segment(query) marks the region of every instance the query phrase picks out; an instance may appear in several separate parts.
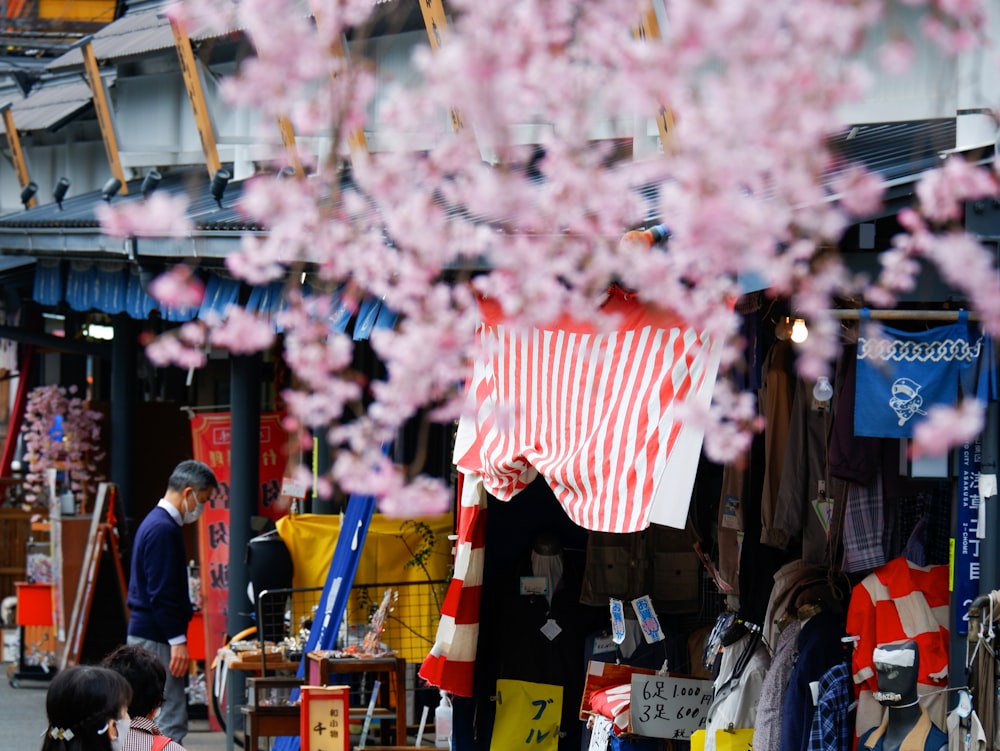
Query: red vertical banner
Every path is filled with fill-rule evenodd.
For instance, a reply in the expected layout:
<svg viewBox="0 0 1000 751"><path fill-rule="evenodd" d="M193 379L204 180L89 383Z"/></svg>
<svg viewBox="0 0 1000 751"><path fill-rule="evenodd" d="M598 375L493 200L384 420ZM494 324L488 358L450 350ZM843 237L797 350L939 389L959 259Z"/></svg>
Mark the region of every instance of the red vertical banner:
<svg viewBox="0 0 1000 751"><path fill-rule="evenodd" d="M206 664L210 664L218 650L224 645L227 629L227 616L230 550L230 478L231 415L227 412L196 414L191 420L194 458L211 466L220 484L199 520L198 543L205 635ZM259 471L260 491L257 513L276 519L287 513L287 505L280 503L280 490L286 463L285 451L287 436L278 413L261 414L260 423ZM213 675L206 674L207 685L212 686Z"/></svg>

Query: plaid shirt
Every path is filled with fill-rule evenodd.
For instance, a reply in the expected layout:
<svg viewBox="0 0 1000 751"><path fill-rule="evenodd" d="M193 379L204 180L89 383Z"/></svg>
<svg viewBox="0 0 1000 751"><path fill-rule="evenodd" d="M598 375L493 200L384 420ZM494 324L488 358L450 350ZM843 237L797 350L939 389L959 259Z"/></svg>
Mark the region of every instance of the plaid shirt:
<svg viewBox="0 0 1000 751"><path fill-rule="evenodd" d="M810 731L807 751L851 751L854 739L854 722L851 716L853 708L853 694L850 671L846 663L839 663L827 671L819 681L819 698Z"/></svg>
<svg viewBox="0 0 1000 751"><path fill-rule="evenodd" d="M122 745L122 751L151 751L155 736L163 736L155 722L144 717L136 717L131 720L130 729ZM171 740L163 747L163 751L185 751L184 747Z"/></svg>

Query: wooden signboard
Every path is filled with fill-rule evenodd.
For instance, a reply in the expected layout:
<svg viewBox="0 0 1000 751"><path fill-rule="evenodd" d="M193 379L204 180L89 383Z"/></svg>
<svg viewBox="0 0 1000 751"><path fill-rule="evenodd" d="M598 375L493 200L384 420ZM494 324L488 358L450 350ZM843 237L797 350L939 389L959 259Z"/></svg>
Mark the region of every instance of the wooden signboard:
<svg viewBox="0 0 1000 751"><path fill-rule="evenodd" d="M349 686L303 686L301 690L300 731L301 751L350 751L349 704Z"/></svg>
<svg viewBox="0 0 1000 751"><path fill-rule="evenodd" d="M128 619L127 598L127 583L118 543L118 529L109 521L117 519L113 512L118 488L110 483L101 483L97 494L81 572L66 634L66 642L60 662L60 669L77 664L80 660L88 634L88 624L96 626L95 634L106 640L107 644L95 646L95 653L107 653L105 647L123 641ZM96 596L101 600L100 614L90 617ZM120 630L121 639L115 638Z"/></svg>

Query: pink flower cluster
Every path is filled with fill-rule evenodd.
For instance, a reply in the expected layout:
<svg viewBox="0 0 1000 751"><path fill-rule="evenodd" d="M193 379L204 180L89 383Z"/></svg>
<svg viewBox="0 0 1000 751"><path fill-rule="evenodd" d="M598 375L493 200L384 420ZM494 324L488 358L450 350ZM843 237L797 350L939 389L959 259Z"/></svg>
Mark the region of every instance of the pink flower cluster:
<svg viewBox="0 0 1000 751"><path fill-rule="evenodd" d="M923 14L925 33L946 52L964 50L983 39L984 0L716 0L668 0L660 39L632 36L641 5L617 0L451 1L449 26L440 49L419 48L411 60L414 75L404 82L380 81L378 103L370 66L350 63L335 51L345 28L360 28L373 4L365 0L326 3L313 23L289 0L213 0L220 18L232 12L259 52L223 85L232 102L292 117L299 133L331 135L336 147L308 180L256 179L245 192L244 211L269 228L226 262L230 271L253 284L289 278L283 354L298 382L286 395L291 424L330 435L339 454L331 477L345 489L376 493L393 509L436 507L440 488L391 466L377 448L406 421L427 410L442 418L458 415L461 390L476 356L475 294L491 296L517 323L538 324L565 314L596 321L603 293L616 280L646 300L673 308L725 345L727 366L739 359L738 320L732 308L740 279L756 274L810 319L811 334L798 359L804 377L826 375L839 345L839 325L827 313L841 296L856 295L886 307L912 285L920 261L935 262L984 314L987 330L1000 334L1000 295L983 248L950 227L963 201L998 194L995 177L955 157L920 182L918 210L902 217L907 230L883 256L883 273L874 282L852 276L832 249L852 220L878 210L885 190L879 177L857 166L844 169L833 185L827 184L830 136L843 130L842 109L863 96L875 74L860 55L867 35L893 11ZM401 316L398 326L371 339L388 372L378 383L365 383L351 367L352 341L333 329L333 293L350 302L374 296ZM688 417L706 425L706 451L718 461L739 456L760 424L751 401L720 386L712 409ZM207 339L223 347L268 346L262 322L233 316ZM650 215L666 221L672 232L668 251L619 244L620 236ZM348 140L377 104L379 136L389 148L360 156ZM878 56L887 74L903 73L914 57L911 42L893 38ZM649 126L664 107L672 114L667 143L649 138ZM344 191L338 166L350 159L353 187ZM293 282L304 268L310 271L311 292ZM177 277L165 294L178 298L184 280ZM189 0L186 13L192 17L206 0Z"/></svg>

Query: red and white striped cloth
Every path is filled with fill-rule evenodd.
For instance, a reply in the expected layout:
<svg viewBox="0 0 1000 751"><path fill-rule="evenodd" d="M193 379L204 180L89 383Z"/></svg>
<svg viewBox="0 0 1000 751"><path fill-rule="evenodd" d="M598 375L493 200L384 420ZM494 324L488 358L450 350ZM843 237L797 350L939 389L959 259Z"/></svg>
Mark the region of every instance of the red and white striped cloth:
<svg viewBox="0 0 1000 751"><path fill-rule="evenodd" d="M709 403L718 367L718 353L674 313L646 305L620 293L611 295L604 311L618 317L618 326L610 331L564 317L546 329L516 330L504 325L501 308L488 300L482 303L484 358L476 362L469 393L475 411L460 420L454 457L462 477L455 573L444 602L436 642L419 673L431 684L461 696L471 696L481 596L486 491L501 500L510 500L541 473L570 518L578 525L591 530L622 533L643 530L652 522L684 528L704 432L679 418L677 406L687 400Z"/></svg>
<svg viewBox="0 0 1000 751"><path fill-rule="evenodd" d="M589 530L622 533L643 530L652 522L684 528L704 431L678 417L678 405L689 400L709 403L718 365L714 350L674 312L644 304L629 295L612 294L603 310L619 319L616 329L608 331L565 317L546 328L514 329L505 324L500 306L484 300L482 335L485 358L476 363L470 391L476 412L460 420L455 453L458 468L483 475L486 491L501 500L509 500L541 473L572 521Z"/></svg>
<svg viewBox="0 0 1000 751"><path fill-rule="evenodd" d="M455 571L441 608L441 619L438 626L435 643L420 668L419 675L430 684L461 696L472 696L473 672L477 649L483 572L486 511L486 497L481 477L460 472L458 480L459 506L457 514L457 541L455 557Z"/></svg>

